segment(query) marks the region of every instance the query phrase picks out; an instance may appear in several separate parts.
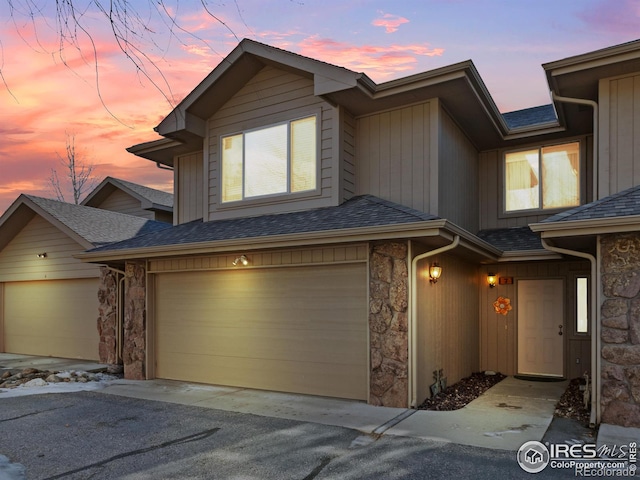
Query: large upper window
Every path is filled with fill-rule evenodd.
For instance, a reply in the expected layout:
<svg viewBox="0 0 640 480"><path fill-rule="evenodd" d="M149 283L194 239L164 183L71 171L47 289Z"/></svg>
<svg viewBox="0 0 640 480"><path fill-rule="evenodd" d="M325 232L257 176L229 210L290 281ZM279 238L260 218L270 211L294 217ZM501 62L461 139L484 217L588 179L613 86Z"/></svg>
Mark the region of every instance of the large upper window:
<svg viewBox="0 0 640 480"><path fill-rule="evenodd" d="M263 196L307 191L316 189L316 158L317 154L316 137L316 115L292 121L222 137L222 202L229 202Z"/></svg>
<svg viewBox="0 0 640 480"><path fill-rule="evenodd" d="M505 208L506 212L524 210L566 208L580 205L580 161L579 142L570 143L508 153L505 156Z"/></svg>

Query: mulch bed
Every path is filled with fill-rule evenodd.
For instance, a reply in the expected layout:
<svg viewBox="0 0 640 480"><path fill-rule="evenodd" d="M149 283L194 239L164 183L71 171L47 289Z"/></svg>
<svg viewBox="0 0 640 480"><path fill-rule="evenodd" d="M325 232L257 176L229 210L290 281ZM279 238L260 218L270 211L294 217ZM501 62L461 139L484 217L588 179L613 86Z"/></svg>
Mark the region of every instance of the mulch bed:
<svg viewBox="0 0 640 480"><path fill-rule="evenodd" d="M569 418L577 421L586 426L589 426L590 414L589 409L584 407L584 392L579 388L585 384L585 380L582 378L576 378L571 380L567 389L561 397L556 406L554 416L564 418Z"/></svg>
<svg viewBox="0 0 640 480"><path fill-rule="evenodd" d="M443 391L431 398L424 401L418 408L424 410L449 411L460 409L492 387L507 377L499 372L494 375L488 375L483 372L477 372L448 387Z"/></svg>
<svg viewBox="0 0 640 480"><path fill-rule="evenodd" d="M489 389L507 377L499 372L494 375L488 375L483 372L477 372L448 387L433 397L425 400L418 408L423 410L444 411L458 410L477 398ZM580 388L585 382L582 377L571 380L568 387L561 397L556 406L554 416L573 419L588 427L590 414L589 409L584 407L584 393Z"/></svg>

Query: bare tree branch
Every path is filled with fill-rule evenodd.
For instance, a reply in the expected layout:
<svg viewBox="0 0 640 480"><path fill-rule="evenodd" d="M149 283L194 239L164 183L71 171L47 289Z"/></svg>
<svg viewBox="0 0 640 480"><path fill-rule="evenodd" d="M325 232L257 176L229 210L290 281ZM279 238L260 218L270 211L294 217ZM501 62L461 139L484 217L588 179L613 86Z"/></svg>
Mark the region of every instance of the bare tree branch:
<svg viewBox="0 0 640 480"><path fill-rule="evenodd" d="M76 150L75 141L75 135L67 133L65 152L65 158L56 152L62 166L64 167L67 180L70 188L65 189L62 185L57 171L51 168L51 174L48 180L49 186L59 201L65 201L64 190L70 190L73 199L73 203L79 204L84 195L94 188L98 184L98 180L93 174L96 166L85 161L82 154Z"/></svg>

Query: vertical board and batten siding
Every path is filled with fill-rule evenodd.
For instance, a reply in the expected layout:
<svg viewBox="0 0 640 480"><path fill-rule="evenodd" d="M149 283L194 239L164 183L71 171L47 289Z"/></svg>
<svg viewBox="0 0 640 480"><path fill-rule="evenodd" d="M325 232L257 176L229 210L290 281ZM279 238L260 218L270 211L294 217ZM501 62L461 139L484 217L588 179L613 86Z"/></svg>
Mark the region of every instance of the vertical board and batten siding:
<svg viewBox="0 0 640 480"><path fill-rule="evenodd" d="M304 77L268 66L263 69L208 120L208 189L206 193L208 200L208 220L244 216L285 212L332 205L332 189L338 188L333 182L337 175L334 171L334 153L333 136L339 134L336 127L335 108L314 95L313 79ZM309 195L297 194L289 199L287 195L256 199L229 207L221 205L219 192L220 176L220 153L219 140L221 135L236 133L259 127L264 127L281 122L314 114L318 113L320 137L318 141L320 160L318 171L318 191Z"/></svg>
<svg viewBox="0 0 640 480"><path fill-rule="evenodd" d="M576 275L589 275L590 267L588 262L580 261L570 262L538 262L489 265L480 267L480 369L497 371L507 375L517 374L517 318L518 313L517 290L518 279L530 279L563 278L565 283L565 327L565 375L569 378L575 378L590 369L590 335L577 335L572 327L575 317L574 306L575 302L572 284ZM495 312L493 302L500 296L509 298L513 309L505 316ZM499 285L490 289L485 279L489 272L501 277L513 277L513 283L509 285Z"/></svg>
<svg viewBox="0 0 640 480"><path fill-rule="evenodd" d="M598 197L602 198L640 184L640 72L622 77L601 80L599 87L600 117L599 174L599 186Z"/></svg>
<svg viewBox="0 0 640 480"><path fill-rule="evenodd" d="M444 109L440 115L440 123L438 181L438 215L449 220L471 232L477 232L479 228L478 197L478 170L479 156L477 150Z"/></svg>
<svg viewBox="0 0 640 480"><path fill-rule="evenodd" d="M174 224L180 224L203 218L204 204L203 192L205 182L203 176L203 156L202 151L178 157L175 163L174 176L175 204L174 209Z"/></svg>
<svg viewBox="0 0 640 480"><path fill-rule="evenodd" d="M436 158L433 131L437 124L437 101L432 101L357 118L356 139L356 179L358 195L369 194L425 212L434 213L431 188L432 161Z"/></svg>
<svg viewBox="0 0 640 480"><path fill-rule="evenodd" d="M38 280L65 279L99 277L99 266L92 264L84 263L72 257L73 254L84 252L84 248L41 217L36 215L11 241L0 253L0 282ZM47 257L43 259L37 258L37 254L46 253Z"/></svg>
<svg viewBox="0 0 640 480"><path fill-rule="evenodd" d="M342 108L340 110L340 120L341 144L340 148L341 154L340 165L339 169L340 173L340 191L333 194L338 196L339 203L356 195L356 119L348 112Z"/></svg>
<svg viewBox="0 0 640 480"><path fill-rule="evenodd" d="M135 216L151 220L155 219L154 213L151 211L143 209L140 201L127 193L119 189L116 189L102 202L96 208Z"/></svg>
<svg viewBox="0 0 640 480"><path fill-rule="evenodd" d="M532 223L537 223L559 211L555 210L550 213L543 213L539 211L507 213L504 212L503 196L504 184L502 163L505 153L513 149L483 151L479 154L478 183L479 213L479 230L490 229L520 227L527 226ZM566 140L568 142L579 140L581 144L581 171L581 203L585 204L593 201L593 137L590 135L577 138L573 137ZM534 148L548 142L529 145ZM562 143L561 139L552 143Z"/></svg>
<svg viewBox="0 0 640 480"><path fill-rule="evenodd" d="M478 267L452 255L441 255L422 260L418 265L417 272L418 285L417 352L417 381L416 390L418 404L431 396L429 388L433 381L433 371L442 369L449 385L477 371L479 367L479 352L478 271ZM428 268L432 261L437 261L443 268L442 278L435 284L429 282Z"/></svg>

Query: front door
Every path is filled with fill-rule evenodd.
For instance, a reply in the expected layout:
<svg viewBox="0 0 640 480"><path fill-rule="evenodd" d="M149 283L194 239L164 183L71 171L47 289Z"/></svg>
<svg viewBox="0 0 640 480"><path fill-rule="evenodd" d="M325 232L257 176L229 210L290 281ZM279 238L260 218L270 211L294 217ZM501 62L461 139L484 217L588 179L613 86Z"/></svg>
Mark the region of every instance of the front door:
<svg viewBox="0 0 640 480"><path fill-rule="evenodd" d="M562 279L546 279L544 280L518 280L517 296L518 304L518 373L522 374L563 377L564 283Z"/></svg>

